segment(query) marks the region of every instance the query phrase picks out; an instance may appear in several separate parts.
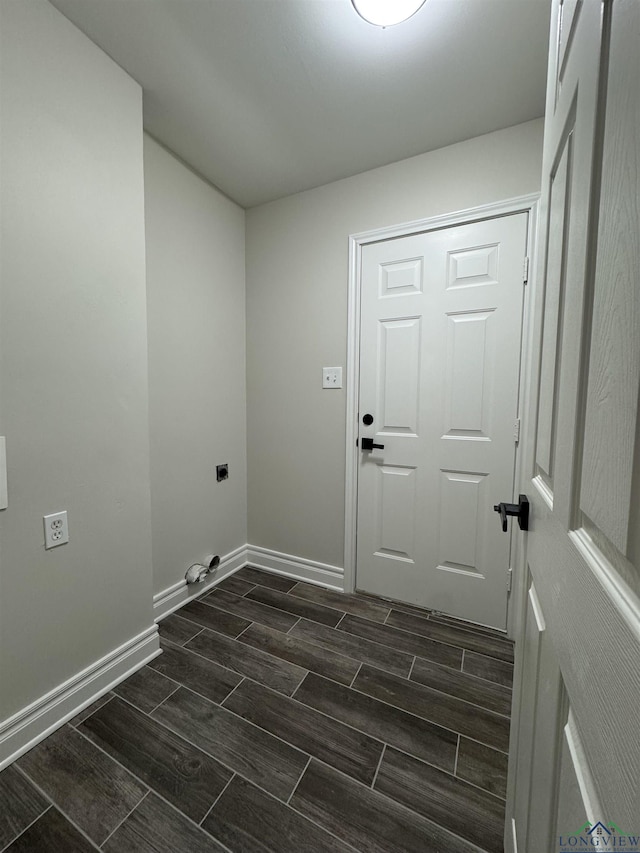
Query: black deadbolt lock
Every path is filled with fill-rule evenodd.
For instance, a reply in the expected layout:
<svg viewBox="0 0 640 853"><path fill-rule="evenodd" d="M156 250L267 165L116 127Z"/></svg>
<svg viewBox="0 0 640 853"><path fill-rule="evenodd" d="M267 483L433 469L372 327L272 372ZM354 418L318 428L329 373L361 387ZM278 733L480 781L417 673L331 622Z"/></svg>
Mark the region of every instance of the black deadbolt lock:
<svg viewBox="0 0 640 853"><path fill-rule="evenodd" d="M364 425L369 426L373 424L374 419L372 415L368 413L364 415L362 420Z"/></svg>

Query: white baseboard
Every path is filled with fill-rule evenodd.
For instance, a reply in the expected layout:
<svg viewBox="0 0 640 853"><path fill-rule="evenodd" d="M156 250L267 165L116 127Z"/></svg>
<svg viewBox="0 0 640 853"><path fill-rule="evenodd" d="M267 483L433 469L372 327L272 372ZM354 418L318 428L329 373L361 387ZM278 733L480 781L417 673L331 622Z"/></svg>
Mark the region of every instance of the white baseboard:
<svg viewBox="0 0 640 853"><path fill-rule="evenodd" d="M183 579L155 595L153 599L154 617L156 623L180 608L191 600L200 596L245 566L252 566L265 571L318 585L342 592L344 588L344 569L252 545L244 545L222 558L218 570L215 575L201 583L189 584Z"/></svg>
<svg viewBox="0 0 640 853"><path fill-rule="evenodd" d="M261 547L247 545L247 565L297 580L311 583L330 589L342 592L344 588L344 569L342 568L282 553Z"/></svg>
<svg viewBox="0 0 640 853"><path fill-rule="evenodd" d="M47 736L160 653L157 625L155 624L0 724L0 771L33 747ZM188 585L182 580L156 595L153 600L154 618L156 622L174 611L247 565L275 574L314 584L337 591L344 591L344 572L342 568L251 545L243 545L224 557L214 577L202 583Z"/></svg>
<svg viewBox="0 0 640 853"><path fill-rule="evenodd" d="M243 545L222 558L216 573L201 583L187 584L184 578L157 594L153 598L154 618L156 622L178 609L194 598L198 597L241 568L247 565L247 546Z"/></svg>
<svg viewBox="0 0 640 853"><path fill-rule="evenodd" d="M116 649L0 724L0 771L22 755L59 727L160 653L157 625L152 625Z"/></svg>

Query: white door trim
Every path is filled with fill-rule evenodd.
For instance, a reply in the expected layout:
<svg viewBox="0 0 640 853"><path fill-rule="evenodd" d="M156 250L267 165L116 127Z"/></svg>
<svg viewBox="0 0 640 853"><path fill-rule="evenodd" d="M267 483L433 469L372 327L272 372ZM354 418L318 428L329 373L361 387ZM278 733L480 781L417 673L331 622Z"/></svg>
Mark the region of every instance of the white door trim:
<svg viewBox="0 0 640 853"><path fill-rule="evenodd" d="M460 225L522 212L530 213L527 250L532 266L535 260L535 240L539 194L531 194L466 210L351 235L349 241L348 324L346 382L346 457L345 498L344 591L351 592L355 590L358 453L356 442L358 435L357 419L359 379L361 265L362 247L381 240L398 238L451 226ZM520 385L519 411L525 411L522 390L527 390L523 383L528 373L531 343L529 330L533 288L535 281L535 270L530 268L524 309ZM521 482L521 455L519 448L524 445L527 432L525 423L516 457L516 483ZM511 636L515 626L511 624L518 608L509 608L508 632ZM516 593L521 572L519 565L514 567Z"/></svg>

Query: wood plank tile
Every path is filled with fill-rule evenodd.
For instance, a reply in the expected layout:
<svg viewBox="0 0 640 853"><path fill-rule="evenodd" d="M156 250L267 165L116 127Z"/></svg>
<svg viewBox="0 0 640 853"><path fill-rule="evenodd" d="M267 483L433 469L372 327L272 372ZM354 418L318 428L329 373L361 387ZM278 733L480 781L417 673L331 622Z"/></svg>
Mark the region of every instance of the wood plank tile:
<svg viewBox="0 0 640 853"><path fill-rule="evenodd" d="M69 721L69 725L76 727L99 708L111 700L115 694L110 691L91 704L81 712L74 717Z"/></svg>
<svg viewBox="0 0 640 853"><path fill-rule="evenodd" d="M504 803L491 795L429 765L388 747L383 757L374 788L470 842L492 853L503 853Z"/></svg>
<svg viewBox="0 0 640 853"><path fill-rule="evenodd" d="M382 750L382 743L312 709L251 682L245 681L225 702L223 706L253 723L292 744L307 754L312 755L366 784L371 784Z"/></svg>
<svg viewBox="0 0 640 853"><path fill-rule="evenodd" d="M216 585L216 589L221 589L239 596L243 596L255 587L255 583L243 580L235 575L234 575L225 579Z"/></svg>
<svg viewBox="0 0 640 853"><path fill-rule="evenodd" d="M190 651L186 648L176 646L162 641L163 654L151 661L149 665L158 672L215 702L221 702L242 679L239 675Z"/></svg>
<svg viewBox="0 0 640 853"><path fill-rule="evenodd" d="M408 711L437 724L470 737L488 745L506 752L508 748L509 732L509 719L505 717L426 687L370 667L364 664L354 682L353 687L369 695Z"/></svg>
<svg viewBox="0 0 640 853"><path fill-rule="evenodd" d="M157 792L195 821L201 820L233 774L214 759L152 719L117 698L100 709L81 725L80 730L98 745Z"/></svg>
<svg viewBox="0 0 640 853"><path fill-rule="evenodd" d="M231 769L280 799L288 799L308 761L309 756L233 713L202 698L182 687L153 713L152 717L199 746L203 750Z"/></svg>
<svg viewBox="0 0 640 853"><path fill-rule="evenodd" d="M392 608L425 618L429 618L431 611L427 608L403 602L398 601L358 590L356 594L390 609Z"/></svg>
<svg viewBox="0 0 640 853"><path fill-rule="evenodd" d="M392 627L375 623L347 614L338 627L338 630L381 644L411 655L416 655L457 669L461 669L462 655L462 649L436 641Z"/></svg>
<svg viewBox="0 0 640 853"><path fill-rule="evenodd" d="M462 667L463 671L481 678L500 684L504 686L511 687L513 682L513 664L483 655L465 651L464 659Z"/></svg>
<svg viewBox="0 0 640 853"><path fill-rule="evenodd" d="M506 661L513 662L514 656L512 642L504 638L479 634L473 631L451 624L423 618L392 609L386 624L439 642L466 649Z"/></svg>
<svg viewBox="0 0 640 853"><path fill-rule="evenodd" d="M182 645L202 630L202 626L186 619L174 613L164 618L158 624L159 633L161 638L178 645Z"/></svg>
<svg viewBox="0 0 640 853"><path fill-rule="evenodd" d="M9 846L4 853L45 853L94 853L98 848L91 843L53 806Z"/></svg>
<svg viewBox="0 0 640 853"><path fill-rule="evenodd" d="M147 793L147 788L129 773L97 748L72 727L63 726L19 759L18 765L58 808L63 812L99 846L115 828Z"/></svg>
<svg viewBox="0 0 640 853"><path fill-rule="evenodd" d="M455 626L472 631L475 633L497 638L509 641L508 640L506 633L497 629L488 626L480 625L462 619L437 612L431 612L428 618L432 621ZM404 609L400 607L395 609Z"/></svg>
<svg viewBox="0 0 640 853"><path fill-rule="evenodd" d="M511 711L511 690L507 688L459 671L417 658L411 674L411 680L457 697L466 701L486 708L500 714L509 716Z"/></svg>
<svg viewBox="0 0 640 853"><path fill-rule="evenodd" d="M366 618L372 621L383 623L389 614L389 608L356 595L341 593L310 584L299 582L290 590L289 594L342 612L346 612Z"/></svg>
<svg viewBox="0 0 640 853"><path fill-rule="evenodd" d="M322 647L347 656L359 662L366 662L379 668L401 676L408 676L413 662L413 655L391 649L380 644L346 632L333 629L307 620L302 619L289 631L289 636L302 639Z"/></svg>
<svg viewBox="0 0 640 853"><path fill-rule="evenodd" d="M298 665L304 669L316 672L347 685L351 683L359 667L358 662L335 652L307 642L299 637L294 637L254 623L239 637L239 641L277 657Z"/></svg>
<svg viewBox="0 0 640 853"><path fill-rule="evenodd" d="M150 792L142 802L115 832L102 848L107 853L226 853L226 849L216 842L206 833L154 794Z"/></svg>
<svg viewBox="0 0 640 853"><path fill-rule="evenodd" d="M362 786L332 769L312 760L291 800L291 806L360 851L368 853L389 853L396 850L405 853L440 853L454 850L458 853L478 853L477 848L378 792Z"/></svg>
<svg viewBox="0 0 640 853"><path fill-rule="evenodd" d="M230 637L236 637L251 624L251 620L212 606L209 600L211 594L200 600L196 600L188 603L181 608L179 612L184 618L196 623L200 626Z"/></svg>
<svg viewBox="0 0 640 853"><path fill-rule="evenodd" d="M202 600L206 604L229 612L251 621L257 622L280 631L287 632L298 619L293 615L249 599L245 597L236 596L223 590L216 589Z"/></svg>
<svg viewBox="0 0 640 853"><path fill-rule="evenodd" d="M13 765L0 772L0 850L2 850L34 821L48 809L50 804Z"/></svg>
<svg viewBox="0 0 640 853"><path fill-rule="evenodd" d="M305 675L306 670L294 664L277 658L239 642L205 630L185 646L221 666L266 685L287 695L291 695Z"/></svg>
<svg viewBox="0 0 640 853"><path fill-rule="evenodd" d="M204 829L236 853L326 853L347 853L351 849L291 809L240 778L235 777L202 825Z"/></svg>
<svg viewBox="0 0 640 853"><path fill-rule="evenodd" d="M244 567L234 574L235 577L254 584L271 588L283 592L287 592L296 584L295 580L279 575L249 567Z"/></svg>
<svg viewBox="0 0 640 853"><path fill-rule="evenodd" d="M145 713L149 713L154 709L178 688L178 684L146 665L114 688L114 693L137 707Z"/></svg>
<svg viewBox="0 0 640 853"><path fill-rule="evenodd" d="M461 737L460 741L456 771L457 776L478 786L501 798L506 800L508 756L474 741Z"/></svg>
<svg viewBox="0 0 640 853"><path fill-rule="evenodd" d="M274 590L258 586L247 594L246 598L266 604L292 614L297 617L303 617L329 626L335 627L342 617L344 613L321 605Z"/></svg>
<svg viewBox="0 0 640 853"><path fill-rule="evenodd" d="M402 750L408 752L450 772L454 770L458 737L455 733L357 691L335 684L310 673L295 694L294 698L308 706L327 714L382 741L392 744Z"/></svg>

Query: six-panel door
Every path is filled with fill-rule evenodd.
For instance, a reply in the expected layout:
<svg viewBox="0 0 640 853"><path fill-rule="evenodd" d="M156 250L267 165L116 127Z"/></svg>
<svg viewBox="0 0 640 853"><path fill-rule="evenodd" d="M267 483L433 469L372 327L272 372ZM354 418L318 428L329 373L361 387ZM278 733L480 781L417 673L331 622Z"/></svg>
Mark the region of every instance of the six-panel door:
<svg viewBox="0 0 640 853"><path fill-rule="evenodd" d="M552 23L544 149L540 271L535 338L539 344L533 359L526 489L531 500L531 525L523 538L526 585L522 633L518 635L505 843L506 853L535 853L590 848L640 850L640 511L640 422L638 416L640 380L640 148L640 4L635 0L555 0Z"/></svg>
<svg viewBox="0 0 640 853"><path fill-rule="evenodd" d="M526 212L431 231L365 246L362 255L360 382L360 417L369 412L375 420L370 427L361 422L360 437L369 437L384 448L361 451L358 488L357 588L432 608L462 618L505 629L510 537L502 533L493 504L512 500L513 490L523 296L523 275L527 235Z"/></svg>

